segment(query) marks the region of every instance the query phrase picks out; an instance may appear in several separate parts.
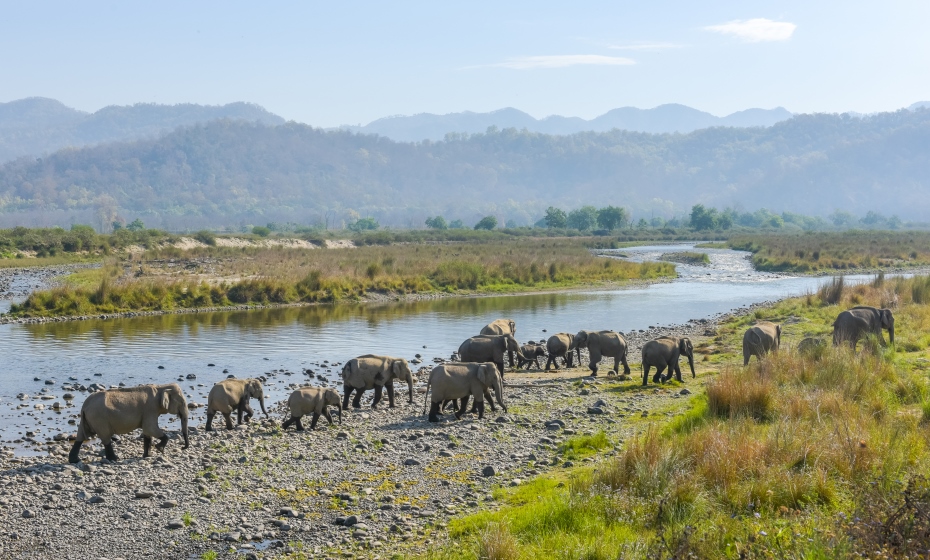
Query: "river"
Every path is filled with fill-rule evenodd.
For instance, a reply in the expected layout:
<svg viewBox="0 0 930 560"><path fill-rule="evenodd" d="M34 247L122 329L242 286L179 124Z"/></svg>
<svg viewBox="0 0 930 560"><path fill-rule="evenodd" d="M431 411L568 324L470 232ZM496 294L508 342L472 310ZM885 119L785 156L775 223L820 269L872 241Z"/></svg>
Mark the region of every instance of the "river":
<svg viewBox="0 0 930 560"><path fill-rule="evenodd" d="M198 313L22 325L0 324L0 444L16 447L18 453L35 453L20 442L30 430L37 442L74 429L65 422L77 412L86 393L75 392L75 403L57 412L49 409L56 400L64 406L62 384L73 378L85 385L95 382L107 385L180 381L190 400L205 403L209 386L231 374L242 378L276 372L268 384L269 405L289 394L288 384L306 382L305 367L335 383L340 368L329 366L363 353L382 353L412 359L419 353L426 365L434 357L448 358L462 341L496 318L507 317L516 320L518 341L539 340L557 332L610 329L622 332L684 323L691 319L709 317L757 302L770 301L815 291L826 279L815 277L798 277L754 271L744 252L721 249L698 249L710 255L710 266L677 265L680 277L673 281L629 288L493 297L449 298L407 303L308 306L246 311ZM611 252L635 260L657 260L663 253L693 250L693 244L636 247ZM195 425L203 421L203 408L191 415ZM872 276L847 276L847 281L863 281ZM39 400L43 390L55 399ZM27 400L16 399L19 393L31 395Z"/></svg>

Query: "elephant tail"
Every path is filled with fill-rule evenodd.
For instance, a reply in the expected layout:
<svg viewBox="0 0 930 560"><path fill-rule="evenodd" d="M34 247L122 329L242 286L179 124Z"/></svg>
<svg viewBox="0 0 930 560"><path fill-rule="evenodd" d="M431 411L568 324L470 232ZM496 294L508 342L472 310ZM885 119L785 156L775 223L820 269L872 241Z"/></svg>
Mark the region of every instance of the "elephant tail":
<svg viewBox="0 0 930 560"><path fill-rule="evenodd" d="M348 376L351 372L351 368L352 360L348 360L345 364L342 369L341 375L344 382L348 377Z"/></svg>
<svg viewBox="0 0 930 560"><path fill-rule="evenodd" d="M429 397L429 393L431 385L431 379L429 379L427 384L425 393L424 394L424 405L423 414L426 414L427 410L428 401Z"/></svg>

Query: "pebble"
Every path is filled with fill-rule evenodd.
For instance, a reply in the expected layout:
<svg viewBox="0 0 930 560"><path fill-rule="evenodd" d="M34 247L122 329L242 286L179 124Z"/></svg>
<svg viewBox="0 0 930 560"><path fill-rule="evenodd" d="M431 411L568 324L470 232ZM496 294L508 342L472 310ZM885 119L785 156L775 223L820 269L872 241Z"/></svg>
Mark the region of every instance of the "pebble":
<svg viewBox="0 0 930 560"><path fill-rule="evenodd" d="M181 529L185 527L184 522L180 519L173 519L169 520L167 525L168 529Z"/></svg>
<svg viewBox="0 0 930 560"><path fill-rule="evenodd" d="M422 463L418 460L413 458L409 458L404 461L404 465L407 466L418 466Z"/></svg>
<svg viewBox="0 0 930 560"><path fill-rule="evenodd" d="M22 512L22 517L25 518L35 518L37 514L36 513L35 511L28 509L27 509Z"/></svg>
<svg viewBox="0 0 930 560"><path fill-rule="evenodd" d="M496 475L497 471L494 466L489 465L482 468L482 475L485 477L491 477Z"/></svg>

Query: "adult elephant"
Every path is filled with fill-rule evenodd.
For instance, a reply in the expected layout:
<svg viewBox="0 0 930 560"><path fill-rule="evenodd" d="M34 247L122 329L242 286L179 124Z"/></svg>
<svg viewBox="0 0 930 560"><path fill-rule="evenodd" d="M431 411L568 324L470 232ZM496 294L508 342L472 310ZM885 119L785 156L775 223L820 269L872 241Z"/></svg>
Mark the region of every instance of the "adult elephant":
<svg viewBox="0 0 930 560"><path fill-rule="evenodd" d="M742 347L743 346L744 366L749 364L750 357L754 356L760 360L769 352L776 352L780 346L781 326L768 321L759 321L744 332Z"/></svg>
<svg viewBox="0 0 930 560"><path fill-rule="evenodd" d="M104 446L106 458L111 461L119 460L112 447L112 435L125 434L141 428L143 436L143 457L149 456L153 438L160 438L155 448L161 452L168 443L168 436L158 425L158 417L163 414L176 414L180 418L185 450L189 447L188 420L188 409L186 400L179 385L173 383L164 385L144 385L127 388L112 389L91 394L82 405L76 439L69 454L69 463L76 463L80 461L79 454L82 443L95 435L99 436Z"/></svg>
<svg viewBox="0 0 930 560"><path fill-rule="evenodd" d="M573 347L569 349L579 351L579 362L580 360L580 348L587 348L589 352L589 368L595 377L597 373L597 365L603 357L610 357L614 358L613 372L619 373L619 364L622 363L624 367L624 374L630 375L630 368L627 362L627 344L623 336L614 331L605 330L601 331L580 331L574 336Z"/></svg>
<svg viewBox="0 0 930 560"><path fill-rule="evenodd" d="M549 371L551 365L555 365L558 370L557 358L562 357L564 361L564 365L569 368L573 367L572 358L572 349L574 345L575 336L569 333L558 333L549 337L546 343L548 354L545 371ZM580 348L578 354L580 363Z"/></svg>
<svg viewBox="0 0 930 560"><path fill-rule="evenodd" d="M426 403L430 401L429 422L438 422L438 416L443 403L447 401L461 400L459 408L455 415L458 420L466 412L469 398L474 397L479 418L483 418L485 394L492 389L498 403L506 413L507 408L503 398L503 382L495 364L490 362L480 363L471 363L452 362L436 366L431 370L424 400L424 414L426 410Z"/></svg>
<svg viewBox="0 0 930 560"><path fill-rule="evenodd" d="M220 381L213 386L208 396L206 431L211 431L214 418L218 411L224 416L226 428L230 430L234 428L231 419L231 413L235 410L237 414L237 425L242 425L244 419L248 423L253 416L253 411L249 404L250 399L254 398L258 400L263 414L268 417L265 407L263 388L260 379L240 379L233 378Z"/></svg>
<svg viewBox="0 0 930 560"><path fill-rule="evenodd" d="M301 420L303 416L312 415L311 430L315 429L320 416L324 415L330 425L334 424L329 409L330 405L338 409L339 423L342 424L342 407L340 403L340 398L337 391L331 388L311 387L303 387L292 392L288 400L288 407L291 417L282 424L282 430L295 423L298 431L304 430Z"/></svg>
<svg viewBox="0 0 930 560"><path fill-rule="evenodd" d="M666 336L649 341L642 347L643 386L647 385L649 369L654 366L657 370L653 378L653 382L669 381L674 373L677 380L683 383L679 361L682 355L687 357L693 378L696 377L694 368L693 345L690 339L686 337L679 338ZM661 374L668 367L668 374L663 378Z"/></svg>
<svg viewBox="0 0 930 560"><path fill-rule="evenodd" d="M475 336L465 340L458 349L459 358L461 362L492 362L496 364L502 377L504 373L504 366L503 357L505 352L514 352L521 360L525 358L515 338L509 334L500 335L483 335Z"/></svg>
<svg viewBox="0 0 930 560"><path fill-rule="evenodd" d="M511 319L497 319L482 328L479 334L482 335L501 335L508 334L514 337L516 337L515 321ZM512 351L508 350L508 354L509 364L512 369L514 366L514 355Z"/></svg>
<svg viewBox="0 0 930 560"><path fill-rule="evenodd" d="M858 306L842 312L833 323L833 345L837 346L843 343L849 343L854 351L860 339L870 334L875 335L882 347L886 345L882 332L883 328L889 332L890 343L894 345L894 317L891 309L880 309L868 306Z"/></svg>
<svg viewBox="0 0 930 560"><path fill-rule="evenodd" d="M408 402L413 403L413 377L408 363L404 358L367 354L350 360L343 366L342 375L344 384L343 409L347 409L351 393L356 390L356 395L353 401L353 408L360 408L360 401L364 392L374 388L375 394L371 407L375 409L382 396L383 389L387 388L389 407L395 407L394 379L406 382L408 386Z"/></svg>

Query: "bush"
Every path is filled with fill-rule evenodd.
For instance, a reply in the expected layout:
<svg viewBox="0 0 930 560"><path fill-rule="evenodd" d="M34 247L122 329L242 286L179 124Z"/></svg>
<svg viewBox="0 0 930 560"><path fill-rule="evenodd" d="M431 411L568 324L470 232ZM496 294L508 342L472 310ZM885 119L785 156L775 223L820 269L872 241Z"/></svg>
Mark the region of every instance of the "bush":
<svg viewBox="0 0 930 560"><path fill-rule="evenodd" d="M827 305L834 305L840 303L842 300L845 288L844 276L833 277L833 278L829 284L825 284L818 290L818 294L822 302Z"/></svg>
<svg viewBox="0 0 930 560"><path fill-rule="evenodd" d="M216 237L214 233L206 230L201 230L194 235L195 239L209 246L216 246Z"/></svg>
<svg viewBox="0 0 930 560"><path fill-rule="evenodd" d="M262 226L256 226L252 228L252 233L261 237L266 237L270 235L271 231L268 227Z"/></svg>

